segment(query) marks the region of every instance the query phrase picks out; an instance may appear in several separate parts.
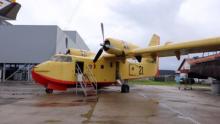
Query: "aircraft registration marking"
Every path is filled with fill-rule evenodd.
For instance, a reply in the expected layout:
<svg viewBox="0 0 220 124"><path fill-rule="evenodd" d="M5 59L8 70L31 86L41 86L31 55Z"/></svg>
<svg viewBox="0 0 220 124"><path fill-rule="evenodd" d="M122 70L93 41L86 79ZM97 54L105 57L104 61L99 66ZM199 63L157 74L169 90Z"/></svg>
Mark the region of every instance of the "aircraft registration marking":
<svg viewBox="0 0 220 124"><path fill-rule="evenodd" d="M129 75L132 76L137 76L145 74L143 73L144 67L136 64L129 64Z"/></svg>
<svg viewBox="0 0 220 124"><path fill-rule="evenodd" d="M144 68L143 66L139 66L139 75L143 75L143 69L144 71L143 67Z"/></svg>

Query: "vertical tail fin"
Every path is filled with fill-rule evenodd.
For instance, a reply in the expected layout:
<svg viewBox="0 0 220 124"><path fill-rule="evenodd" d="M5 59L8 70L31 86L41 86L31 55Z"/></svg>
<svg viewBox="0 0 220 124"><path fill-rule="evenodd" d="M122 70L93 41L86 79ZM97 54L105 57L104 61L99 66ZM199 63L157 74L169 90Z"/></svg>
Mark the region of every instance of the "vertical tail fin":
<svg viewBox="0 0 220 124"><path fill-rule="evenodd" d="M143 59L145 60L141 63L145 66L146 66L145 75L147 77L152 76L150 77L158 76L159 74L159 59L157 55L155 54L155 55L150 56L152 57L147 57ZM160 44L160 37L158 35L154 34L152 37L148 46L155 46Z"/></svg>
<svg viewBox="0 0 220 124"><path fill-rule="evenodd" d="M158 35L154 34L153 35L149 44L149 46L155 46L160 44L160 37Z"/></svg>
<svg viewBox="0 0 220 124"><path fill-rule="evenodd" d="M0 19L7 20L15 20L17 16L19 9L20 11L21 6L20 4L15 2L15 0L10 1L6 0L0 0Z"/></svg>

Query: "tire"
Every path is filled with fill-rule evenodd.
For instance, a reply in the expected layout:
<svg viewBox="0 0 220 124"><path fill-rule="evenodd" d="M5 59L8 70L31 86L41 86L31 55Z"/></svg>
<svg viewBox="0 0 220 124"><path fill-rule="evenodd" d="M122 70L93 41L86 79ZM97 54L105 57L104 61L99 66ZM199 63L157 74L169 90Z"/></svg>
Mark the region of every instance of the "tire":
<svg viewBox="0 0 220 124"><path fill-rule="evenodd" d="M124 83L123 85L122 83L121 89L121 93L125 93Z"/></svg>
<svg viewBox="0 0 220 124"><path fill-rule="evenodd" d="M45 91L47 94L52 94L53 93L53 89L50 89L46 88Z"/></svg>
<svg viewBox="0 0 220 124"><path fill-rule="evenodd" d="M129 93L130 89L129 85L126 85L126 93Z"/></svg>
<svg viewBox="0 0 220 124"><path fill-rule="evenodd" d="M130 88L129 85L125 84L124 83L121 87L121 93L129 93Z"/></svg>

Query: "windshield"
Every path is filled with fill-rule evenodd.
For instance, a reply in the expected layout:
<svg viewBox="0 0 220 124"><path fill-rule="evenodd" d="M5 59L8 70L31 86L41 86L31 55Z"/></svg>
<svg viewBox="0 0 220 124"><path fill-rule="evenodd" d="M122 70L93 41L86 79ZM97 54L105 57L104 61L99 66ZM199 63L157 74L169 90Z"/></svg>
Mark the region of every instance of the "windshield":
<svg viewBox="0 0 220 124"><path fill-rule="evenodd" d="M72 62L72 58L69 56L54 56L49 60L53 61L60 62Z"/></svg>

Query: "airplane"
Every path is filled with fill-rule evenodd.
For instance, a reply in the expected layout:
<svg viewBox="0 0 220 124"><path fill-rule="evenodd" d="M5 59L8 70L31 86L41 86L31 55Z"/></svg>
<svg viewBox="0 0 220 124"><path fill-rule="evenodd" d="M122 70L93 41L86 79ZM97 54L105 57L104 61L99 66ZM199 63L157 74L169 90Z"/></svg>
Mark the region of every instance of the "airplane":
<svg viewBox="0 0 220 124"><path fill-rule="evenodd" d="M20 4L15 1L17 0L0 0L0 20L15 20L17 16L19 9L20 11L21 6Z"/></svg>
<svg viewBox="0 0 220 124"><path fill-rule="evenodd" d="M181 55L186 55L192 53L196 53L216 51L220 50L220 37L197 40L185 42L175 43L168 42L163 45L160 45L160 38L158 35L154 34L151 39L149 44L144 48L141 48L134 44L126 42L125 41L112 38L104 38L104 30L102 22L101 25L103 41L100 49L96 54L92 52L78 49L69 48L65 54L60 54L54 55L51 59L33 67L32 72L32 76L35 82L39 84L44 86L47 94L53 93L53 90L57 90L64 91L72 87L76 86L78 82L84 80L81 76L87 77L86 83L93 83L88 81L91 76L95 79L97 83L97 87L93 85L96 89L114 84L121 84L121 93L128 93L130 89L128 83L129 80L151 77L158 75L159 65L159 57L164 57L175 56L179 61ZM105 52L105 54L101 53Z"/></svg>

